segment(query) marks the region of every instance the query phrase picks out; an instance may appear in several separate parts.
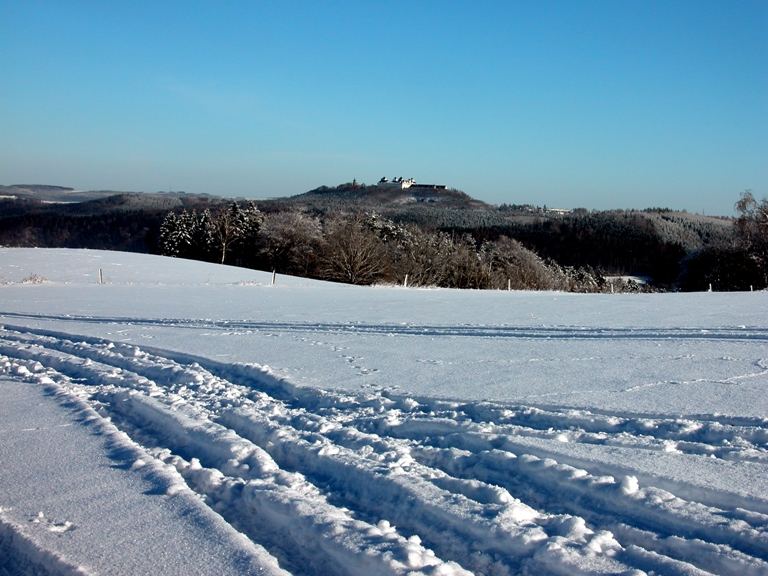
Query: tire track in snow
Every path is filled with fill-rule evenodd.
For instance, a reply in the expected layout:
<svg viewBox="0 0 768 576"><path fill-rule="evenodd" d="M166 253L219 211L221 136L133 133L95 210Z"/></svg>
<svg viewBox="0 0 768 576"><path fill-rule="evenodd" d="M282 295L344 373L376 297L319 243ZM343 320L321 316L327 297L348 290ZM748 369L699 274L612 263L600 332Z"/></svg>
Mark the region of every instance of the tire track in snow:
<svg viewBox="0 0 768 576"><path fill-rule="evenodd" d="M385 394L348 394L298 388L275 378L253 366L231 365L164 351L151 351L94 338L79 338L48 331L10 328L0 332L0 353L30 363L38 361L69 376L72 389L87 397L137 436L149 435L158 459L175 466L190 485L227 513L227 498L256 488L265 476L283 475L294 491L285 510L298 521L279 527L278 534L306 535L307 526L325 514L301 513L300 498L318 498L327 506L325 516L343 515L356 535L367 530L373 542L389 533L403 560L424 561L427 554L421 540L441 557L458 559L471 570L500 573L537 570L541 573L577 573L583 565L613 573L631 567L677 574L698 569L718 573L757 574L768 570L768 516L758 509L720 510L709 504L681 498L675 492L637 483L629 474L619 480L585 467L574 467L509 440L515 436L541 438L565 433L586 443L615 442L625 446L661 446L665 442L739 460L738 450L723 453L714 443L742 439L758 453L765 448L767 423L760 419L690 419L649 418L488 403L463 403ZM212 437L191 446L184 442L200 428ZM373 564L385 564L388 550L379 549ZM433 557L433 565L460 570ZM338 538L334 550L343 549L349 541ZM363 538L353 549L373 546ZM383 523L385 513L399 528ZM273 525L286 515L273 512ZM264 508L245 508L254 513Z"/></svg>
<svg viewBox="0 0 768 576"><path fill-rule="evenodd" d="M232 430L188 412L189 405L178 405L172 410L156 399L119 391L109 404L138 437L146 439L148 434L155 441L158 457L176 467L194 489L208 497L215 509L276 553L286 566L300 573L323 574L403 574L420 569L426 571L441 568L450 575L463 573L458 565L445 564L414 538L406 539L383 521L375 525L356 520L348 512L329 503L324 495L300 475L281 470L265 451L236 434Z"/></svg>
<svg viewBox="0 0 768 576"><path fill-rule="evenodd" d="M378 475L368 467L357 464L347 465L332 457L325 465L343 483L357 468L363 476L346 483L343 490L350 491L371 483L388 495L384 504L391 504L397 521L406 521L411 514L421 519L412 525L419 531L411 537L433 534L432 543L450 556L461 559L461 551L470 554L468 561L473 569L488 574L507 574L517 572L523 557L530 566L541 565L541 559L531 558L550 539L540 526L526 521L536 513L518 502L510 506L479 507L461 493L448 493L424 481L413 486L416 476L403 474L402 462L396 462L399 472L394 480L387 475ZM50 359L58 364L58 368L67 368L58 356L62 350L79 353L76 365L69 368L75 377L88 376L91 381L101 379L101 384L111 386L120 378L138 383L146 390L145 376L127 372L115 373L112 366L98 367L94 360L118 360L122 368L134 362L136 368L154 366L153 373L162 377L167 386L177 379L176 391L183 391L187 383L195 380L188 367L173 366L147 363L141 354L136 355L134 347L122 346L129 356L115 355L113 344L96 348L81 342L56 341L46 336L48 344L58 348ZM136 396L124 397L122 401L108 398L115 392L95 393L95 399L115 407L110 413L133 414L134 423L141 430L164 431L165 441L188 457L194 452L188 445L193 442L198 450L216 442L195 440L201 431L190 426L186 431L175 428L168 421L158 425L159 411L148 409L150 399L137 404ZM562 548L585 548L591 557L603 547L610 552L616 545L613 539L600 532L589 543L569 542L565 536L557 535L553 543ZM250 469L249 456L223 461L230 452L237 452L226 447L218 458L211 459L210 450L205 464L220 468L228 474L240 466ZM380 505L371 508L379 495L366 489L352 503L366 508L366 513L387 515L388 507ZM566 558L559 562L552 559L545 560L549 573L575 574L579 570ZM289 426L283 425L276 430L276 436L263 442L270 445L278 438L289 434ZM327 446L327 453L320 456L338 454L339 447ZM293 450L301 449L301 441L292 438ZM30 357L42 354L39 349L25 352ZM192 436L183 447L181 435ZM487 514L498 516L493 522L484 519ZM610 557L606 556L603 563L611 567ZM82 354L88 358L86 363L78 362ZM474 544L472 548L466 549L465 540ZM218 434L225 435L233 430L220 430ZM191 371L199 373L203 369L192 367ZM311 455L313 450L303 452L305 456ZM126 411L126 403L133 406ZM270 412L261 405L260 410Z"/></svg>
<svg viewBox="0 0 768 576"><path fill-rule="evenodd" d="M195 329L200 330L224 330L235 334L234 330L273 332L373 334L437 337L480 337L485 338L599 340L709 340L768 341L768 329L751 326L703 328L691 327L657 328L627 328L580 326L436 325L367 323L355 322L339 323L317 322L262 322L231 320L150 318L31 314L0 311L0 317L68 322Z"/></svg>
<svg viewBox="0 0 768 576"><path fill-rule="evenodd" d="M431 435L436 432L449 434L459 430L484 435L527 437L605 446L630 447L644 450L702 455L726 460L768 462L768 421L759 418L745 419L738 423L725 423L718 421L703 421L693 417L637 416L629 414L600 414L584 410L516 405L502 405L482 402L462 403L418 398L416 408L402 407L401 411L408 413L408 421L400 425L399 430L410 437L418 434Z"/></svg>
<svg viewBox="0 0 768 576"><path fill-rule="evenodd" d="M68 360L58 352L48 353L40 347L18 350L17 358L25 359L11 370L20 375L38 374L40 378L60 378L79 391L72 379L85 380L93 390L89 396L104 414L112 418L125 431L141 440L163 461L174 466L188 482L191 488L207 498L209 505L271 552L298 574L406 574L418 569L425 574L466 574L458 564L444 562L422 546L418 537L404 538L384 521L374 525L355 520L347 511L328 504L326 497L300 476L282 471L262 449L239 437L232 431L201 417L193 407L178 398L172 407L147 394L136 393L140 389L147 390L143 377L124 370L117 374L108 365L77 357ZM41 362L56 364L61 373L45 369ZM188 461L173 452L184 454ZM8 348L0 344L3 354Z"/></svg>

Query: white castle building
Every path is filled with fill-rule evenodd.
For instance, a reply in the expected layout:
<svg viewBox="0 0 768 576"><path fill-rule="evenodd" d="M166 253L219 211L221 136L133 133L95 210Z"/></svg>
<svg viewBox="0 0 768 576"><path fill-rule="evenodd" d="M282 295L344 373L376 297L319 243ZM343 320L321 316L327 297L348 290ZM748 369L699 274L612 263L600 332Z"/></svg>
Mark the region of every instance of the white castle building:
<svg viewBox="0 0 768 576"><path fill-rule="evenodd" d="M403 179L402 177L393 178L390 182L386 177L382 177L378 182L378 186L397 187L404 189L419 189L424 190L428 189L433 190L442 190L446 189L446 185L432 184L419 184L412 178Z"/></svg>

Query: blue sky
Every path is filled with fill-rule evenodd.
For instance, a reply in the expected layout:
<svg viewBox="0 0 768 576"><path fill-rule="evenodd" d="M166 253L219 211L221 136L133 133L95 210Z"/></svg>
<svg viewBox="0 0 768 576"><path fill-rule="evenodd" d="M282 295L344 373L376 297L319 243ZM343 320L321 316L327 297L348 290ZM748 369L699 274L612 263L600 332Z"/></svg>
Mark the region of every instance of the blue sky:
<svg viewBox="0 0 768 576"><path fill-rule="evenodd" d="M582 1L296 2L139 2L0 0L0 184L49 183L90 189L169 190L260 197L288 195L352 180L373 183L382 176L401 176L453 186L490 203L530 203L561 207L628 208L663 206L711 214L730 214L740 192L751 188L757 197L768 196L768 2L764 0Z"/></svg>

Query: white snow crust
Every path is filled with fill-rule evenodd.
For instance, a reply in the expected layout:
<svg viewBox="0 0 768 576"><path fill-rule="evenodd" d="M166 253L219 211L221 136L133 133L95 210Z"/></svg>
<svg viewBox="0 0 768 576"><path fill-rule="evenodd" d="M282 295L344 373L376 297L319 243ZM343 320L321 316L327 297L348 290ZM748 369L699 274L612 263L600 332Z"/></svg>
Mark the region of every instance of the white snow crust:
<svg viewBox="0 0 768 576"><path fill-rule="evenodd" d="M261 272L144 255L80 250L0 249L0 574L377 574L488 575L537 574L768 574L768 293L593 295L355 287L317 282Z"/></svg>

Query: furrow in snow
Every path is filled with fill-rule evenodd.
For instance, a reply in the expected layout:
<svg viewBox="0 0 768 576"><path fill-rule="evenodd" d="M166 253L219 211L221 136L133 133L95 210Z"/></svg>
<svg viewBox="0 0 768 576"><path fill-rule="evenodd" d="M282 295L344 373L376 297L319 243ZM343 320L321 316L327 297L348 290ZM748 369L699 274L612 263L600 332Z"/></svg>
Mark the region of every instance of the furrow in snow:
<svg viewBox="0 0 768 576"><path fill-rule="evenodd" d="M551 516L548 523L541 514L539 520L549 532L563 530L562 526L567 526L572 533L602 529L614 530L618 526L622 526L620 544L634 543L637 539L629 536L642 531L624 524L620 514L600 512L583 498L577 499L577 504L561 507L558 500L569 502L567 493L564 499L559 484L537 483L531 474L507 474L489 475L478 468L475 464L451 466L457 462L456 453L448 454L444 462L430 454L424 458L424 451L435 452L433 448L425 448L417 441L406 441L362 432L350 426L332 425L313 414L294 415L290 420L302 428L315 431L339 445L379 461L390 455L392 461L402 460L406 454L420 464L447 473L443 475L432 472L428 480L438 486L456 492L483 503L502 503L515 499L501 486L506 486L527 503L541 510L556 507L561 511L572 513L574 517ZM768 564L736 551L725 545L712 545L699 540L693 542L679 537L675 546L664 546L664 553L698 565L714 566L717 573L758 574L768 569ZM768 526L763 515L736 510L729 517L747 521L758 527ZM641 539L643 544L667 541L655 535L655 540ZM622 492L631 489L633 482L630 478L625 486L620 487ZM580 475L585 471L575 470L574 475ZM581 517L588 518L588 523L582 522ZM411 473L417 467L411 464Z"/></svg>
<svg viewBox="0 0 768 576"><path fill-rule="evenodd" d="M532 565L543 562L540 549L556 547L563 552L560 573L577 573L572 557L597 556L603 551L605 569L618 567L609 561L613 550L612 540L601 533L587 543L579 533L579 542L559 533L551 538L532 520L537 514L521 503L481 505L464 495L476 496L484 491L489 494L494 491L474 483L442 478L440 483L427 479L433 472L423 471L421 475L407 474L402 468L381 474L370 468L368 460L356 456L346 463L330 453L342 450L331 443L328 452L319 460L308 459L313 466L330 470L333 478L347 483L341 493L353 494L357 489L356 504L362 503L367 514L388 514L394 521L406 523L412 534L422 536L437 531L428 541L459 558L455 551L471 543L467 551L475 568L491 573L506 573L506 566L518 566L520 558L531 557L526 561ZM167 420L168 415L150 407L152 401L136 394L101 392L94 396L114 412L124 415L126 406L131 406L127 413L141 420L136 427L144 431L154 429L173 445L176 452L189 458L195 453L208 466L249 478L255 472L247 460L253 458L253 452L247 454L238 441L236 449L224 448L222 453L213 455L211 446L221 445L231 431L221 429L211 436L209 428L189 425L177 430L166 421L156 423L158 418ZM76 359L70 367L78 377L88 372L91 382L100 380L112 387L121 379L127 384L140 383L137 389L154 390L154 384L141 380L147 377L124 370L116 376L91 359L88 364ZM111 347L95 351L82 344L59 343L57 348L113 360ZM194 382L203 370L195 366L163 372ZM307 451L302 438L293 438L287 446L295 461L302 460L296 454L313 454L312 450ZM292 435L290 427L284 425L271 431L269 440L262 438L263 444L274 446L277 440ZM131 354L122 359L137 369L141 354ZM554 570L556 554L550 554L547 559L548 570ZM376 487L379 494L369 491L368 484ZM253 435L255 429L250 419L249 433ZM66 360L57 358L59 366L66 364ZM491 522L485 518L489 513L495 517ZM250 415L264 412L263 406ZM28 354L40 355L40 348ZM257 466L258 474L263 473L263 466ZM381 500L384 504L370 507ZM412 500L413 505L402 505ZM442 531L434 526L443 526Z"/></svg>
<svg viewBox="0 0 768 576"><path fill-rule="evenodd" d="M175 411L157 399L134 391L115 391L112 385L118 376L108 373L109 388L93 393L102 409L143 440L151 439L166 461L174 465L192 487L207 497L210 505L242 530L255 537L300 574L356 574L364 572L375 574L405 574L418 569L421 573L462 574L466 572L456 563L442 561L422 545L417 537L405 538L385 522L372 525L352 518L347 511L330 505L319 491L300 476L281 471L264 451L222 426L203 419L194 411L187 414L184 403L178 403ZM83 369L79 359L70 358L70 369L80 377L86 372L91 382L105 367L92 362ZM57 360L59 367L67 368L67 358L42 354L39 350L26 350L26 356ZM57 375L30 358L26 362L46 378ZM20 375L30 374L29 369L22 363L15 368ZM190 459L188 465L171 451L186 455ZM128 379L132 375L126 372L119 375ZM211 466L207 469L202 468L201 461ZM70 382L69 386L76 390L79 386Z"/></svg>
<svg viewBox="0 0 768 576"><path fill-rule="evenodd" d="M459 569L430 555L418 538L445 560L455 559L474 571L501 574L519 571L556 573L613 572L631 567L670 573L760 574L768 571L768 516L760 501L669 480L659 487L652 476L608 475L609 465L549 451L535 443L566 437L581 444L608 444L625 449L662 450L673 444L677 450L739 460L764 459L767 425L765 420L711 417L678 419L483 403L461 403L387 394L347 394L294 387L254 365L227 364L159 350L147 350L94 338L79 341L53 332L1 331L0 354L40 361L84 383L77 388L138 436L147 433L159 459L175 466L190 485L247 532L249 512L269 517L280 541L300 541L312 534L311 525L337 526L341 516L356 536L325 536L313 570L333 566L335 555L372 546L359 541L361 531L375 539L387 531L398 551L376 549L377 562L396 557L404 568L403 558ZM320 514L303 513L297 502L309 495L320 503ZM287 514L296 521L279 524Z"/></svg>
<svg viewBox="0 0 768 576"><path fill-rule="evenodd" d="M537 551L556 545L564 549L571 558L564 557L560 564L551 559L548 569L554 573L575 574L580 570L571 557L598 556L601 549L590 545L592 541L570 538L566 531L550 537L540 522L544 519L550 526L555 523L549 518L541 518L537 512L521 502L496 490L499 501L483 504L466 497L467 487L457 488L458 481L451 483L449 477L419 465L404 452L382 461L369 452L366 458L315 433L305 433L274 422L275 414L266 408L258 411L244 408L222 414L221 421L257 443L265 446L282 466L299 471L326 486L345 504L372 516L385 517L402 528L421 537L440 554L446 557L464 558L467 568L489 574L503 574L524 568L529 569L538 563ZM603 542L606 555L605 567L620 567L607 560L615 551L610 539ZM567 519L558 518L558 524L562 525Z"/></svg>
<svg viewBox="0 0 768 576"><path fill-rule="evenodd" d="M464 403L415 397L408 402L393 405L408 417L407 426L417 429L423 419L427 434L442 420L446 429L491 432L508 436L528 436L602 445L613 445L669 452L674 451L718 457L723 459L768 461L768 422L763 419L753 418L736 424L687 418L646 417L627 414L603 414L584 410L543 408L519 405L504 405L486 402Z"/></svg>
<svg viewBox="0 0 768 576"><path fill-rule="evenodd" d="M753 557L762 570L768 569L765 559L768 548L768 537L764 529L757 529L742 520L733 520L723 516L720 510L685 501L664 490L652 487L640 487L634 477L626 476L618 481L611 476L596 476L585 470L528 454L517 455L511 452L492 449L476 452L453 448L424 447L413 452L416 458L457 476L478 479L507 488L513 494L544 509L572 514L583 518L592 526L613 530L616 523L631 523L635 527L665 537L677 534L685 537L723 545L743 553L739 558ZM740 559L732 568L737 572L744 567ZM444 444L452 444L454 439L448 439Z"/></svg>
<svg viewBox="0 0 768 576"><path fill-rule="evenodd" d="M458 564L444 562L422 546L418 538L405 539L385 522L371 524L355 519L345 510L332 505L320 491L301 476L280 469L262 449L239 436L232 430L189 413L179 404L173 411L156 399L135 393L120 392L101 400L144 439L149 435L155 439L158 448L169 450L165 456L196 488L208 497L213 507L227 518L235 520L238 527L273 549L282 551L281 557L288 562L285 546L290 543L289 550L301 557L290 561L294 568L305 573L311 565L311 573L357 574L364 572L375 574L403 574L412 570L442 570L446 574L463 573Z"/></svg>
<svg viewBox="0 0 768 576"><path fill-rule="evenodd" d="M443 415L455 426L474 423L484 427L492 426L501 434L528 435L547 438L565 435L569 441L576 442L635 447L654 450L701 454L720 458L764 461L768 459L768 420L756 418L713 417L705 414L700 418L666 418L653 415L609 414L585 410L540 408L529 406L506 406L487 402L467 403L450 402L418 397L413 407L396 405L399 409L416 415L428 412L431 421ZM146 351L138 352L135 346L111 343L95 338L87 338L82 342L68 342L66 338L46 337L57 333L38 329L36 339L46 339L52 347L65 347L73 353L87 342L92 344L88 357L103 360L103 356L111 355L113 365L131 368L131 363L140 360L135 355L148 356ZM335 406L340 399L317 390L297 388L286 382L277 384L269 377L253 379L252 374L246 374L251 384L278 398L317 412ZM162 384L167 377L168 367L158 367L150 376ZM227 365L227 376L237 379L240 368L236 365ZM175 353L175 358L184 363L184 355ZM30 335L15 334L15 338L29 338ZM104 350L104 346L113 346L115 351ZM415 418L408 423L412 426L417 425ZM760 374L767 368L762 364Z"/></svg>
<svg viewBox="0 0 768 576"><path fill-rule="evenodd" d="M333 323L327 322L268 322L233 320L146 318L108 316L44 315L24 313L4 312L4 316L14 318L54 320L64 322L80 322L142 326L182 327L206 330L240 330L286 332L305 332L355 334L375 334L438 337L467 337L478 338L594 340L693 340L768 341L768 330L762 327L716 327L706 328L686 327L664 328L570 326L554 325L529 326L464 324L460 325L366 323L362 322Z"/></svg>
<svg viewBox="0 0 768 576"><path fill-rule="evenodd" d="M375 414L366 419L362 417L354 424L362 429L380 434L417 441L422 438L451 438L455 446L472 450L501 449L516 453L531 453L544 458L564 459L567 464L594 469L597 474L621 476L634 473L645 482L667 490L683 498L720 508L744 508L763 515L768 514L768 498L745 497L736 491L709 487L703 482L693 482L677 477L666 475L663 469L650 468L635 470L637 463L631 460L612 463L606 459L598 461L579 456L575 448L556 451L551 447L577 447L581 444L596 446L600 444L573 441L579 435L567 429L539 431L516 427L507 427L458 421L445 416L437 417L422 413L412 415L401 410L392 410L385 415ZM628 453L632 451L636 454L661 453L660 458L682 453L673 447L663 451L656 448L649 448L639 439L636 443L610 444L610 446ZM744 465L752 467L752 461Z"/></svg>
<svg viewBox="0 0 768 576"><path fill-rule="evenodd" d="M76 411L79 420L96 434L104 438L106 447L111 457L116 458L121 470L126 463L131 463L130 470L146 479L152 487L152 494L164 494L181 498L190 504L181 504L183 510L190 514L199 503L197 496L190 490L177 472L153 458L127 435L91 406L79 389L80 385L53 369L44 367L38 360L0 356L0 373L42 388L65 407ZM231 553L236 555L239 573L255 573L287 576L286 572L279 567L277 559L257 543L248 540L238 533L225 531L223 543L232 544ZM28 559L30 550L33 556L32 573L46 573L38 568L53 569L53 574L68 573L67 562L50 564L51 559L55 560L57 556L55 552L48 553L35 545L31 548L21 539L14 538L12 543L14 558ZM216 539L223 534L215 534Z"/></svg>

